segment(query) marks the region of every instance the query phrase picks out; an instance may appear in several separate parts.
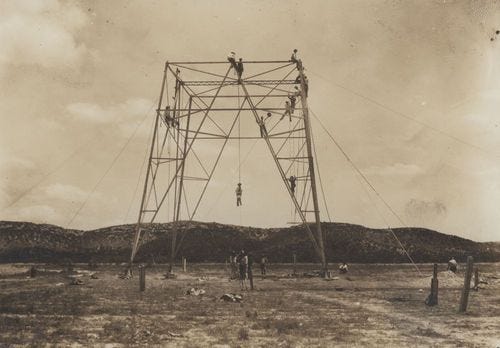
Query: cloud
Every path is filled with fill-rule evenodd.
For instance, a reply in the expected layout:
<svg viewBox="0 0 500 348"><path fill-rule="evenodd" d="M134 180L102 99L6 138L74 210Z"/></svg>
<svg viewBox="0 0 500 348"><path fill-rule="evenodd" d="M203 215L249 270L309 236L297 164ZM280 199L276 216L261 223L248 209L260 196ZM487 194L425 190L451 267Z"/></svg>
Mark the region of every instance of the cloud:
<svg viewBox="0 0 500 348"><path fill-rule="evenodd" d="M371 175L375 175L387 177L388 176L404 176L413 177L424 173L423 169L417 165L413 164L398 163L388 166L372 166L364 170L363 169L364 174Z"/></svg>
<svg viewBox="0 0 500 348"><path fill-rule="evenodd" d="M111 108L105 109L99 105L91 103L85 103L80 102L76 103L73 103L67 106L67 110L72 117L78 120L91 123L108 123L113 121L117 119L117 115Z"/></svg>
<svg viewBox="0 0 500 348"><path fill-rule="evenodd" d="M28 181L32 180L36 173L36 164L24 158L8 158L0 159L0 206L4 206L10 203L12 199L25 190ZM27 181L20 181L19 178L25 178Z"/></svg>
<svg viewBox="0 0 500 348"><path fill-rule="evenodd" d="M47 223L56 224L60 223L64 221L65 217L61 214L53 207L46 205L32 205L30 206L22 207L16 210L15 220L28 221L38 223Z"/></svg>
<svg viewBox="0 0 500 348"><path fill-rule="evenodd" d="M153 101L142 98L132 98L121 103L107 106L103 106L95 103L78 102L67 105L66 110L71 118L76 121L88 124L116 124L121 131L126 135L132 134L140 122L142 122L146 116L151 117L153 114ZM142 126L139 130L139 136L147 136L150 128Z"/></svg>
<svg viewBox="0 0 500 348"><path fill-rule="evenodd" d="M81 31L88 21L87 15L73 3L64 3L57 1L33 1L2 2L0 9L2 15L0 19L0 41L2 45L0 52L0 68L4 68L9 65L40 65L45 68L57 68L64 66L73 68L81 63L83 59L89 52L84 43L78 41L77 34Z"/></svg>
<svg viewBox="0 0 500 348"><path fill-rule="evenodd" d="M441 218L447 216L447 208L442 202L438 201L429 201L414 199L409 200L405 207L405 213L407 217L413 220L434 220L437 218Z"/></svg>
<svg viewBox="0 0 500 348"><path fill-rule="evenodd" d="M61 201L82 202L86 199L88 193L78 187L71 185L57 183L49 186L45 188L45 194L48 199L53 199Z"/></svg>

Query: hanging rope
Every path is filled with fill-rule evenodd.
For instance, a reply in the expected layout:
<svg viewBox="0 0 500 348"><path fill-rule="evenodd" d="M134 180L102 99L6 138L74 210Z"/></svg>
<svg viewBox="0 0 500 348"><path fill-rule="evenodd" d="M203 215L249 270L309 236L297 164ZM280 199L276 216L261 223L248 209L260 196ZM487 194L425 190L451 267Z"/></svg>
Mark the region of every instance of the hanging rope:
<svg viewBox="0 0 500 348"><path fill-rule="evenodd" d="M336 140L330 132L323 124L313 111L309 108L312 114L335 145L340 151L352 167L383 203L387 208L396 218L404 227L408 227L395 211L388 203L380 194L370 182L367 178L355 164L341 146ZM420 275L422 275L418 267L407 250L406 249L390 226L388 226L388 230L393 236L410 261L413 265Z"/></svg>
<svg viewBox="0 0 500 348"><path fill-rule="evenodd" d="M72 223L86 204L92 195L103 180L113 167L117 160L121 156L125 149L134 137L137 132L139 128L147 118L149 115L149 113L153 107L153 104L142 120L138 122L133 132L132 133L115 156L110 164L103 174L99 179L90 192L89 192L84 201L77 210L71 218L66 225L68 229Z"/></svg>
<svg viewBox="0 0 500 348"><path fill-rule="evenodd" d="M313 71L308 70L313 74L334 86L344 90L358 97L391 113L407 120L409 120L426 128L436 133L446 137L452 140L461 144L469 147L481 152L486 155L492 156L498 158L500 154L493 153L481 147L468 142L453 135L448 133L441 129L433 126L425 122L419 120L414 117L407 114L394 109L376 100L366 96L353 90L329 80L318 74ZM493 158L485 157L494 163L498 164L498 162L494 161Z"/></svg>
<svg viewBox="0 0 500 348"><path fill-rule="evenodd" d="M127 211L123 220L124 225L125 224L136 196L141 180L140 180L142 175L144 166L149 156L149 146L150 141L154 128L155 119L153 117L152 119L152 124L146 142L148 145L146 148L146 151L144 155L143 161L140 168L138 178L135 187L133 195L128 207Z"/></svg>
<svg viewBox="0 0 500 348"><path fill-rule="evenodd" d="M241 183L241 117L242 116L238 115L238 182ZM237 88L238 92L238 108L241 108L242 106L240 103L240 88L238 84Z"/></svg>
<svg viewBox="0 0 500 348"><path fill-rule="evenodd" d="M320 188L322 193L323 201L327 215L330 223L331 222L332 222L327 203L321 175L321 172L319 168L319 160L317 155L313 132L312 127L310 127L312 141L314 156L316 160L316 167L320 184Z"/></svg>

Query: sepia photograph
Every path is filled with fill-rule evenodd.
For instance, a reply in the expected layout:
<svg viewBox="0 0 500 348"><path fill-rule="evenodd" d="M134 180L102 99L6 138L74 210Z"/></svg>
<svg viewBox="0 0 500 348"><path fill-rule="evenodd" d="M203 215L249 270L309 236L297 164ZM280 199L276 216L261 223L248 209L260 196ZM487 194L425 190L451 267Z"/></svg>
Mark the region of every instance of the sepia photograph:
<svg viewBox="0 0 500 348"><path fill-rule="evenodd" d="M500 348L500 0L0 0L0 347L481 347Z"/></svg>

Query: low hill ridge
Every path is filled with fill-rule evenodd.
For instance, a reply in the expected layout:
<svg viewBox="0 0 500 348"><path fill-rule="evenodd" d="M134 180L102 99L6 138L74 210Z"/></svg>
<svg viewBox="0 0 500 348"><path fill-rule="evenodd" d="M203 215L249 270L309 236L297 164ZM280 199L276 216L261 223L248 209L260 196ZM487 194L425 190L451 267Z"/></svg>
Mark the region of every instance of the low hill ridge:
<svg viewBox="0 0 500 348"><path fill-rule="evenodd" d="M55 262L69 259L73 262L126 262L129 257L135 224L114 226L87 231L68 229L53 225L24 222L0 221L0 262ZM302 226L297 226L282 228L257 228L223 224L212 222L181 221L176 225L180 235L185 235L178 257L185 256L192 262L224 262L232 250L244 249L253 252L256 257L266 255L271 262L290 262L294 252L300 262L312 262L316 260L312 246ZM373 229L359 225L344 223L321 223L326 236L325 247L329 262L375 262L379 263L408 262L408 259L390 232L385 229ZM472 254L477 262L493 262L500 261L500 243L482 243L422 228L394 228L394 232L416 262L445 262L452 256L463 262L467 256ZM156 223L147 230L137 257L138 261L165 262L169 259L171 234L175 224L169 223Z"/></svg>

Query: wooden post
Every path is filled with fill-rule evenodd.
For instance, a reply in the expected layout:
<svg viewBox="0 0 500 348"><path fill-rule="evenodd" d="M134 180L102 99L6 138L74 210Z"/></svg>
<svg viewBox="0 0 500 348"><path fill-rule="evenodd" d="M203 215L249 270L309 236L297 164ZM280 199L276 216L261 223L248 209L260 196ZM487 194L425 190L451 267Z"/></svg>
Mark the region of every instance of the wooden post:
<svg viewBox="0 0 500 348"><path fill-rule="evenodd" d="M438 270L438 265L434 263L433 273L433 277L431 281L431 294L429 302L429 305L437 305L438 303L438 280L437 276Z"/></svg>
<svg viewBox="0 0 500 348"><path fill-rule="evenodd" d="M293 275L296 275L297 273L296 267L297 257L296 253L293 253Z"/></svg>
<svg viewBox="0 0 500 348"><path fill-rule="evenodd" d="M139 270L140 274L139 278L140 286L140 291L143 292L145 291L146 285L146 276L145 267L141 265L140 267L139 265Z"/></svg>
<svg viewBox="0 0 500 348"><path fill-rule="evenodd" d="M459 309L460 314L461 313L466 312L468 303L468 299L470 290L470 284L472 276L473 266L473 257L469 256L467 259L466 274L465 272L464 282L464 286L462 292Z"/></svg>
<svg viewBox="0 0 500 348"><path fill-rule="evenodd" d="M183 259L183 272L187 272L187 260L184 256Z"/></svg>
<svg viewBox="0 0 500 348"><path fill-rule="evenodd" d="M474 290L477 291L479 290L479 272L477 267L475 267L474 270Z"/></svg>

